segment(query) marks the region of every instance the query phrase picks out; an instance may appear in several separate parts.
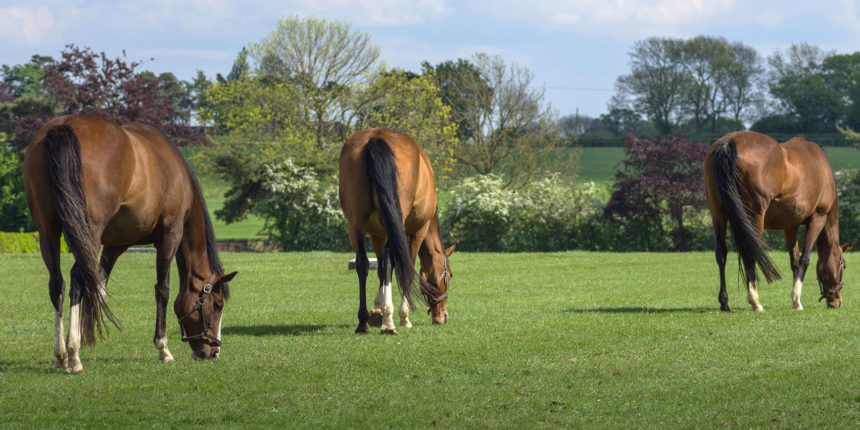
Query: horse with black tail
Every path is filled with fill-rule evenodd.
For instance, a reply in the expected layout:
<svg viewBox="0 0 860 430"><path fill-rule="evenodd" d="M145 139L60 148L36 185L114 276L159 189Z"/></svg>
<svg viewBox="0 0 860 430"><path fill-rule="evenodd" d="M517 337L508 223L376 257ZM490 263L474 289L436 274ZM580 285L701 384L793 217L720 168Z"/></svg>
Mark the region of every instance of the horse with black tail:
<svg viewBox="0 0 860 430"><path fill-rule="evenodd" d="M105 302L108 278L118 257L131 245L153 243L156 250L156 324L154 342L161 362L174 360L167 346L165 319L169 295L170 262L176 257L180 280L180 290L173 309L179 318L184 340L188 340L195 358L215 358L219 354L222 307L229 294L227 283L236 273L225 275L219 259L212 226L199 184L179 151L154 128L134 123L121 126L96 116L70 115L53 119L39 131L27 149L24 161L24 184L31 215L38 230L42 258L49 272L49 290L55 313L55 367L76 374L83 370L79 354L81 345L94 345L97 336L103 338L109 322L119 327L117 320ZM60 239L63 234L76 261L71 271L68 338L64 342L63 307L65 285L60 269Z"/></svg>
<svg viewBox="0 0 860 430"><path fill-rule="evenodd" d="M402 295L399 311L401 327L412 327L408 316L415 297L428 305L433 323L444 324L448 321L447 299L450 281L452 276L448 259L454 248L444 249L438 222L435 181L429 159L413 140L404 134L382 128L375 128L358 132L348 139L341 152L339 171L339 195L342 209L347 220L350 241L356 253L356 269L359 279L359 305L357 334L368 333L368 323L380 326L383 334L397 334L393 319L392 271L396 272L397 279ZM370 235L370 241L379 262L378 274L380 283L372 311L368 312L366 304L366 282L369 266L365 245L365 234ZM415 273L415 260L420 257L420 277Z"/></svg>
<svg viewBox="0 0 860 430"><path fill-rule="evenodd" d="M838 219L838 201L833 174L826 155L818 145L799 136L781 144L766 135L753 132L735 132L718 139L706 156L704 170L708 204L711 212L716 243L716 257L720 274L720 290L718 298L722 311L730 311L726 289L725 270L727 253L726 240L727 224L730 224L737 249L741 276L747 286L747 299L753 311L762 311L757 289L757 266L769 283L781 277L767 253L767 248L762 239L763 229L783 230L789 251L794 283L791 295L793 309L803 309L801 298L802 283L809 263L812 246L816 244L819 257L817 273L822 296L830 307L842 306L842 290L845 264L843 254L855 244L856 240L844 245L839 244ZM800 224L806 227L802 250L799 252L797 236Z"/></svg>

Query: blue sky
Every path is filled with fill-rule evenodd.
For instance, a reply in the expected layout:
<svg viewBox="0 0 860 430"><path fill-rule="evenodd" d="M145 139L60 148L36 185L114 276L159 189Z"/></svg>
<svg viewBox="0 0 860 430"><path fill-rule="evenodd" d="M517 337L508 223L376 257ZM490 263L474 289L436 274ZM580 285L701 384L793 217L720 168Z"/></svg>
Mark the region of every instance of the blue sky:
<svg viewBox="0 0 860 430"><path fill-rule="evenodd" d="M561 115L578 113L595 116L605 112L617 76L628 72L628 52L634 41L652 36L689 37L700 35L719 36L750 45L764 55L803 41L841 54L860 50L860 2L847 0L640 0L532 0L528 1L430 0L326 0L272 1L202 0L175 1L163 0L67 0L0 0L0 65L26 63L33 54L57 56L66 44L72 43L117 57L125 50L128 60L145 62L142 69L176 74L180 79L190 79L199 68L211 77L216 73L227 74L238 50L267 34L278 17L294 15L350 21L357 30L369 32L387 64L417 71L424 60L434 64L448 59L467 58L477 52L493 53L533 71L536 85L546 88L546 98Z"/></svg>

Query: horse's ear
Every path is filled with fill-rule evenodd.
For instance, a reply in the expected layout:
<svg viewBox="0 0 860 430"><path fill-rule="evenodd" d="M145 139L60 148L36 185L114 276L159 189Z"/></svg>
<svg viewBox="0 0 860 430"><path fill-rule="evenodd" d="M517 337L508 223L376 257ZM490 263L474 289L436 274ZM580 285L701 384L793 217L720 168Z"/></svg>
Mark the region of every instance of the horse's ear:
<svg viewBox="0 0 860 430"><path fill-rule="evenodd" d="M445 250L446 256L450 257L450 255L454 252L456 245L453 245Z"/></svg>
<svg viewBox="0 0 860 430"><path fill-rule="evenodd" d="M219 278L216 283L218 284L222 284L230 281L234 278L237 273L237 271L233 271L235 272L230 273Z"/></svg>
<svg viewBox="0 0 860 430"><path fill-rule="evenodd" d="M853 246L857 243L857 239L855 239L850 242L845 244L842 244L841 247L842 251L845 252L853 248Z"/></svg>

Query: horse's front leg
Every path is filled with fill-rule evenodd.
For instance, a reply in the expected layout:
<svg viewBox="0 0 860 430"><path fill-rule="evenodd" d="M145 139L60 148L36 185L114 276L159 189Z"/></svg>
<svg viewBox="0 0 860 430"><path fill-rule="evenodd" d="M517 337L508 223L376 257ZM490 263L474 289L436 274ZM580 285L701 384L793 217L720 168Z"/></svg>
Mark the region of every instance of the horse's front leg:
<svg viewBox="0 0 860 430"><path fill-rule="evenodd" d="M797 234L799 226L795 226L784 230L785 239L788 251L789 251L790 263L793 275L793 287L791 293L792 305L792 309L797 310L802 310L804 309L801 302L802 280L799 276L799 269L800 265L799 252L797 240Z"/></svg>
<svg viewBox="0 0 860 430"><path fill-rule="evenodd" d="M171 263L176 253L181 236L181 232L173 234L165 234L163 240L155 242L156 252L156 269L157 281L154 287L155 291L156 311L155 331L153 341L155 347L158 352L158 360L165 363L175 360L168 348L168 341L166 335L166 316L169 299L170 282L169 278Z"/></svg>

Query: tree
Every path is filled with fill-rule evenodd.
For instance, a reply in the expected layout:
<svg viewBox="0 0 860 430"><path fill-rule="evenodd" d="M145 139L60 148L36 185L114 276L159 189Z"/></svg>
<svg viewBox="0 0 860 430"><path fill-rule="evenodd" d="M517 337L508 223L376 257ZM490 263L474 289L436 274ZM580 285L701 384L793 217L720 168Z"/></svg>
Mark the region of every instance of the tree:
<svg viewBox="0 0 860 430"><path fill-rule="evenodd" d="M304 126L313 132L319 150L328 150L343 140L338 131L338 124L349 123L352 115L351 106L348 102L355 87L364 81L365 74L371 71L377 64L379 48L371 44L369 33L353 31L350 24L342 21L329 22L312 18L302 18L291 16L277 21L274 30L257 43L250 46L249 54L268 76L276 73L283 78L289 78L295 85L303 115Z"/></svg>
<svg viewBox="0 0 860 430"><path fill-rule="evenodd" d="M446 179L452 174L455 162L454 157L458 142L457 135L457 125L451 119L451 108L442 101L440 91L435 85L436 79L432 72L421 76L413 75L398 68L378 74L360 94L361 102L355 107L357 119L353 128L360 129L375 127L384 127L402 132L408 135L422 147L431 159L436 179Z"/></svg>
<svg viewBox="0 0 860 430"><path fill-rule="evenodd" d="M842 117L846 106L846 101L842 94L835 88L824 73L824 59L830 55L817 47L804 43L799 45L792 45L786 52L778 51L767 59L771 69L768 80L771 95L779 101L787 118L797 123L796 128L803 132L825 132L834 131L836 122Z"/></svg>
<svg viewBox="0 0 860 430"><path fill-rule="evenodd" d="M740 42L730 43L729 48L732 52L733 61L727 64L721 90L728 110L735 122L749 121L753 120L751 111L754 106L763 102L764 98L762 91L764 85L761 80L764 74L764 69L761 59L756 50Z"/></svg>
<svg viewBox="0 0 860 430"><path fill-rule="evenodd" d="M21 127L22 123L43 121L55 115L59 108L58 104L43 85L44 69L47 65L51 65L54 61L51 57L34 55L27 64L13 66L3 65L0 71L0 125L0 132L6 133L12 143L18 147L22 147L29 142L29 136L16 137L15 132Z"/></svg>
<svg viewBox="0 0 860 430"><path fill-rule="evenodd" d="M661 134L668 134L672 129L673 124L672 117L679 109L686 79L685 72L679 65L683 50L683 41L676 39L654 37L633 43L633 49L630 53L631 73L617 78L616 89L617 93L612 102L614 108L630 108L643 114L653 122Z"/></svg>
<svg viewBox="0 0 860 430"><path fill-rule="evenodd" d="M503 177L507 186L521 187L537 176L554 171L564 174L568 177L575 175L577 159L575 152L561 150L563 142L561 138L557 115L548 103L544 103L544 91L533 87L533 75L529 70L514 63L508 65L501 57L476 54L473 61L481 76L463 75L462 90L473 95L465 99L465 127L473 131L471 138L459 145L453 157L472 174L487 175L495 172ZM490 91L484 91L485 86L489 87Z"/></svg>
<svg viewBox="0 0 860 430"><path fill-rule="evenodd" d="M479 112L490 108L487 104L492 98L488 96L492 90L488 84L483 78L481 72L476 65L466 59L459 59L455 61L449 60L438 64L434 67L427 62L422 63L422 73L433 77L436 86L441 92L442 101L451 108L451 117L457 125L457 138L462 142L473 140L476 132L474 128L476 121L474 117Z"/></svg>
<svg viewBox="0 0 860 430"><path fill-rule="evenodd" d="M4 133L0 132L0 231L10 232L33 231L35 228L30 217L24 190L23 177L23 166L20 151L10 145Z"/></svg>
<svg viewBox="0 0 860 430"><path fill-rule="evenodd" d="M688 142L683 134L673 133L672 135L651 140L638 139L629 133L624 142L624 149L627 158L622 162L623 170L618 172L611 197L604 211L604 217L626 231L629 239L637 249L655 250L663 248L662 242L667 238L671 238L671 250L684 251L691 249L691 240L694 236L685 223L691 213L701 211L705 204L704 180L701 169L709 145Z"/></svg>
<svg viewBox="0 0 860 430"><path fill-rule="evenodd" d="M204 135L187 124L187 115L179 113L173 95L167 87L163 87L162 77L156 77L150 73L136 73L136 69L140 64L136 62L129 63L121 58L109 59L104 52L98 54L87 48L82 49L70 44L62 53L60 61L44 66L44 85L48 92L59 104L63 114L88 113L104 117L122 123L136 121L146 123L159 129L179 143L192 144L202 144L206 142ZM18 144L24 146L48 117L31 115L18 121L16 132Z"/></svg>

